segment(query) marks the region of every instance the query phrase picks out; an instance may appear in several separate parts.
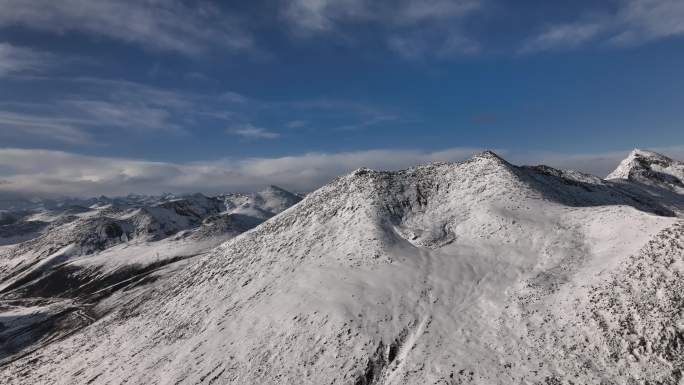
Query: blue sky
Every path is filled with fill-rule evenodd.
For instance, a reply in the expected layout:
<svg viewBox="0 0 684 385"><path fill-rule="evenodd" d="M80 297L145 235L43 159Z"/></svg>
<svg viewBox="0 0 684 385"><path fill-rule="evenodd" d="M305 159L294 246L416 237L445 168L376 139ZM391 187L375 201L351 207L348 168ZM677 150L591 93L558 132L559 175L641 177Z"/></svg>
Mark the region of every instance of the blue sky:
<svg viewBox="0 0 684 385"><path fill-rule="evenodd" d="M455 0L398 1L318 0L212 2L100 0L25 1L0 0L0 192L18 195L80 195L201 191L250 190L272 182L297 190L313 189L336 175L358 167L399 168L418 162L461 159L480 149L494 149L515 163L545 163L604 175L632 147L653 148L676 157L684 152L684 2L673 0L554 1Z"/></svg>

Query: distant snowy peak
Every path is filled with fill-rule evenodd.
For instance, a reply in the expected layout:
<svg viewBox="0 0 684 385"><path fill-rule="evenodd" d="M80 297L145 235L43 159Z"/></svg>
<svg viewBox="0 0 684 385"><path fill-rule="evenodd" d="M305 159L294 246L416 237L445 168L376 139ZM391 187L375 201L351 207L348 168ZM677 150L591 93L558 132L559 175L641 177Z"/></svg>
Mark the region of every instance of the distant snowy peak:
<svg viewBox="0 0 684 385"><path fill-rule="evenodd" d="M270 209L273 213L278 213L300 201L301 197L291 192L274 185L270 185L264 190L255 194L255 197L264 205L266 209Z"/></svg>
<svg viewBox="0 0 684 385"><path fill-rule="evenodd" d="M629 179L630 175L636 171L640 171L646 169L650 169L652 165L658 165L666 167L670 166L674 161L667 157L657 153L638 149L634 149L628 156L627 158L623 159L616 169L607 176L607 179Z"/></svg>
<svg viewBox="0 0 684 385"><path fill-rule="evenodd" d="M660 154L650 151L646 151L638 149L634 149L606 179L623 179L667 188L679 192L684 192L684 163L679 162Z"/></svg>
<svg viewBox="0 0 684 385"><path fill-rule="evenodd" d="M233 193L217 197L225 204L225 213L247 215L265 220L281 212L302 200L302 196L292 193L277 186L272 185L259 192L250 194L245 194Z"/></svg>

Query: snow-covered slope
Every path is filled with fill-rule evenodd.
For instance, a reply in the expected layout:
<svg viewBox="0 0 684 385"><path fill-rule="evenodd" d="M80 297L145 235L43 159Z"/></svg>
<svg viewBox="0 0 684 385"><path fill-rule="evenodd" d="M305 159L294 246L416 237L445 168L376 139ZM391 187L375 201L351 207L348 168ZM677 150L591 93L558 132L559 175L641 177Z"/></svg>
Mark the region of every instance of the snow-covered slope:
<svg viewBox="0 0 684 385"><path fill-rule="evenodd" d="M0 374L8 383L189 384L583 384L678 383L682 377L683 358L680 274L684 265L682 211L677 190L657 196L653 185L647 192L630 180L604 180L583 174L544 167L516 167L488 151L462 163L432 164L392 173L360 169L308 195L301 203L195 259L185 268L155 273L151 283L116 293L87 310L95 322L1 366ZM24 318L35 319L53 313L37 304L34 313L20 312L10 318L10 327Z"/></svg>
<svg viewBox="0 0 684 385"><path fill-rule="evenodd" d="M265 192L242 196L250 202L256 215L237 213L235 205L226 205L225 196L209 197L200 194L178 197L167 195L156 200L149 197L97 198L100 203L87 208L82 206L62 206L55 208L2 213L0 226L0 236L5 246L0 247L0 348L0 364L93 322L96 317L89 309L118 292L154 280L156 275L182 268L191 259L248 230L300 200L297 196L278 189L279 195L273 195L274 187L269 187Z"/></svg>

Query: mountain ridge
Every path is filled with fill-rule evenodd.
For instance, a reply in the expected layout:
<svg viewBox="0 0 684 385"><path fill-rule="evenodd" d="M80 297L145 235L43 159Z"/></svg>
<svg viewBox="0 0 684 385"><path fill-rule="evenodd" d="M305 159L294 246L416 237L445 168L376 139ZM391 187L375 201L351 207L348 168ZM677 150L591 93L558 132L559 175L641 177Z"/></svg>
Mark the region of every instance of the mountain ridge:
<svg viewBox="0 0 684 385"><path fill-rule="evenodd" d="M80 331L0 368L9 382L85 383L93 379L100 383L281 383L418 384L569 383L596 383L610 373L609 379L645 378L663 382L676 378L676 371L662 372L659 359L674 367L683 367L676 348L667 348L679 338L653 327L647 335L632 328L633 339L618 327L600 328L595 306L583 298L606 298L605 277L625 278L628 283L639 279L628 269L634 257L640 264L652 257L665 262L682 255L679 243L682 207L677 200L666 204L639 189L625 190L630 181L616 182L541 166L531 167L514 166L492 153L483 153L463 162L430 164L394 172L360 169L332 181L287 210L202 255L172 274L157 275L153 283L108 298L106 315ZM609 357L616 352L628 358L632 353L604 348L606 343L636 349L640 342L664 338L655 351L639 350L641 365L628 360L613 362ZM610 308L618 324L634 315L619 308ZM668 318L668 307L651 314L639 312L639 317ZM651 290L671 290L654 279L643 283ZM590 356L593 366L585 367L575 351ZM670 245L672 249L646 248L655 241ZM585 342L575 339L579 332L592 338Z"/></svg>

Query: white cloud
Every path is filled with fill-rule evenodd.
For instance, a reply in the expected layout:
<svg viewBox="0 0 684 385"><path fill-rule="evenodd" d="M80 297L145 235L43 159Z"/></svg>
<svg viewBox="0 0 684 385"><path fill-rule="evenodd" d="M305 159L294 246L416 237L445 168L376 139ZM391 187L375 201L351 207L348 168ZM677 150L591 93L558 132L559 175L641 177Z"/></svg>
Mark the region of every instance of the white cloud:
<svg viewBox="0 0 684 385"><path fill-rule="evenodd" d="M481 150L474 148L450 148L438 151L405 150L373 150L333 153L308 153L292 156L269 158L228 159L216 161L185 163L156 162L140 160L87 156L64 152L32 149L0 149L0 194L29 196L70 196L125 195L131 192L153 194L164 192L203 192L208 194L234 191L253 191L269 184L276 184L295 191L309 191L331 181L334 177L348 173L361 167L383 170L396 170L435 161L460 161ZM591 154L525 153L511 153L505 150L497 152L515 164L547 164L555 167L579 170L601 176L607 175L631 149ZM677 159L684 159L684 145L651 149Z"/></svg>
<svg viewBox="0 0 684 385"><path fill-rule="evenodd" d="M431 23L437 21L452 21L457 20L482 8L483 1L479 0L426 0L422 1L407 1L401 2L399 7L395 6L394 2L389 2L388 9L395 9L395 14L390 14L395 23L404 24Z"/></svg>
<svg viewBox="0 0 684 385"><path fill-rule="evenodd" d="M574 48L592 42L596 42L619 46L637 45L660 39L684 35L684 3L680 0L620 0L616 9L611 13L585 15L580 20L548 26L541 33L526 40L520 49L522 53L537 51Z"/></svg>
<svg viewBox="0 0 684 385"><path fill-rule="evenodd" d="M396 121L399 119L397 116L389 115L377 115L364 120L359 122L336 127L335 130L346 131L350 131L363 129L381 124L392 121Z"/></svg>
<svg viewBox="0 0 684 385"><path fill-rule="evenodd" d="M332 12L333 8L331 7L334 1L324 0L296 0L285 4L287 4L284 13L287 19L301 32L310 32L315 31L328 30L332 28L334 24L327 14ZM345 7L341 7L341 11L347 12L352 11L358 7L360 3L351 1Z"/></svg>
<svg viewBox="0 0 684 385"><path fill-rule="evenodd" d="M124 102L115 103L107 101L95 100L68 100L60 104L75 108L78 112L75 112L76 116L81 116L85 119L85 123L94 126L99 126L116 127L126 129L149 132L154 131L174 133L185 133L186 131L171 120L172 111L166 109L154 107L149 104L132 104Z"/></svg>
<svg viewBox="0 0 684 385"><path fill-rule="evenodd" d="M265 181L272 180L276 184L288 185L300 190L306 190L317 187L337 176L345 174L361 167L367 167L382 170L395 170L407 168L418 164L439 161L455 161L462 160L479 151L478 149L464 148L453 148L444 150L431 152L410 149L400 150L373 150L333 153L308 153L299 155L276 158L254 158L242 161L239 168L243 174L256 176Z"/></svg>
<svg viewBox="0 0 684 385"><path fill-rule="evenodd" d="M578 23L557 25L549 27L539 35L525 41L520 50L521 53L558 49L568 49L575 48L583 44L596 37L604 27L601 23L587 23Z"/></svg>
<svg viewBox="0 0 684 385"><path fill-rule="evenodd" d="M246 139L275 139L280 137L280 134L263 128L254 126L250 124L246 124L239 126L227 129L228 133L236 135Z"/></svg>
<svg viewBox="0 0 684 385"><path fill-rule="evenodd" d="M413 59L424 56L444 57L475 52L480 47L477 43L463 35L461 26L466 17L482 8L482 0L435 0L413 1L408 0L392 1L356 0L295 0L284 3L283 15L297 36L313 36L323 34L335 34L349 41L354 33L348 33L348 27L364 24L383 31L388 36L386 40L389 48L406 58Z"/></svg>
<svg viewBox="0 0 684 385"><path fill-rule="evenodd" d="M82 122L61 118L49 118L37 116L30 114L21 114L0 110L0 138L11 139L30 137L36 139L47 139L70 144L84 144L90 142L90 136L83 128L78 125Z"/></svg>
<svg viewBox="0 0 684 385"><path fill-rule="evenodd" d="M121 41L140 45L152 49L174 51L190 55L198 54L211 46L218 46L229 49L240 50L253 48L252 38L239 24L238 20L221 12L215 7L202 3L191 6L185 2L170 0L139 1L135 0L56 0L0 0L0 27L20 26L36 30L57 33L77 32L102 36Z"/></svg>
<svg viewBox="0 0 684 385"><path fill-rule="evenodd" d="M248 140L265 139L275 139L283 135L273 130L244 123L256 121L265 114L274 117L280 127L292 129L298 128L336 130L360 129L403 119L397 112L356 101L323 99L281 102L264 101L229 91L213 94L203 94L179 90L160 88L129 81L87 77L69 78L32 76L19 79L28 87L34 81L39 89L68 90L68 95L51 93L39 94L38 100L31 101L9 100L0 101L0 138L21 138L25 141L39 139L40 144L49 141L69 144L95 142L106 145L112 144L111 134L104 143L98 140L107 135L99 135L115 128L129 134L168 133L178 135L190 134L195 130L213 128ZM297 119L302 116L307 116L307 120Z"/></svg>
<svg viewBox="0 0 684 385"><path fill-rule="evenodd" d="M0 42L0 77L17 74L32 73L39 72L51 66L56 59L53 55L46 53L23 47L19 47L6 43Z"/></svg>
<svg viewBox="0 0 684 385"><path fill-rule="evenodd" d="M459 18L480 8L481 0L435 0L413 1L408 0L394 1L350 0L294 0L284 3L284 16L293 26L301 31L317 32L335 29L345 22L362 22L373 23L389 27L412 25L420 23L431 23L436 21L453 20Z"/></svg>
<svg viewBox="0 0 684 385"><path fill-rule="evenodd" d="M391 36L388 40L388 44L389 48L405 58L410 59L415 59L422 58L430 48L425 40L417 38L414 36Z"/></svg>
<svg viewBox="0 0 684 385"><path fill-rule="evenodd" d="M42 80L62 81L66 83L71 83L74 87L81 87L83 92L96 96L118 102L126 102L134 104L143 104L155 106L162 108L186 108L194 105L192 100L197 95L169 89L165 89L125 80L115 80L102 78L86 77L78 77L76 78L46 78Z"/></svg>
<svg viewBox="0 0 684 385"><path fill-rule="evenodd" d="M116 128L128 133L152 133L185 134L196 125L195 118L210 119L223 125L235 119L234 115L225 108L226 99L167 89L163 89L129 81L101 79L97 78L48 78L32 77L24 81L41 82L50 82L51 88L68 90L68 95L47 96L35 102L13 102L8 100L0 102L0 138L23 139L56 142L70 144L97 143L97 134L107 129ZM228 93L231 100L248 100L236 93Z"/></svg>
<svg viewBox="0 0 684 385"><path fill-rule="evenodd" d="M675 36L684 34L684 3L680 0L626 0L625 5L620 11L617 16L619 26L616 33L609 41L618 44L639 44L653 40Z"/></svg>
<svg viewBox="0 0 684 385"><path fill-rule="evenodd" d="M415 150L377 150L336 153L313 153L277 158L255 158L188 163L184 164L115 158L87 156L57 151L25 149L0 149L0 178L4 181L0 186L0 193L30 196L70 196L125 195L132 192L153 194L164 192L195 192L216 193L232 191L251 191L269 184L276 184L292 190L305 191L319 187L337 176L361 167L370 167L380 169L400 169L419 163L434 161L450 161L463 159L478 150L456 148L437 152L426 152Z"/></svg>

